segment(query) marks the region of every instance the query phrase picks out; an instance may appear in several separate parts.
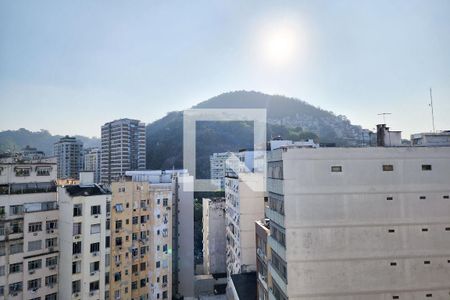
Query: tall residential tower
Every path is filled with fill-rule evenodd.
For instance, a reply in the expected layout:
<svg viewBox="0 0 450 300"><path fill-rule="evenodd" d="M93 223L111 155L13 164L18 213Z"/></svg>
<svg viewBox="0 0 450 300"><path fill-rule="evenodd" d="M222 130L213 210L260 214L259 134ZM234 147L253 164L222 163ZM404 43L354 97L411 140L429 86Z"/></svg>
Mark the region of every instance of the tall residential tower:
<svg viewBox="0 0 450 300"><path fill-rule="evenodd" d="M144 170L146 166L146 151L145 128L145 123L138 120L126 119L121 119L104 124L101 129L101 183L110 183L116 180L121 176L127 171L134 170Z"/></svg>

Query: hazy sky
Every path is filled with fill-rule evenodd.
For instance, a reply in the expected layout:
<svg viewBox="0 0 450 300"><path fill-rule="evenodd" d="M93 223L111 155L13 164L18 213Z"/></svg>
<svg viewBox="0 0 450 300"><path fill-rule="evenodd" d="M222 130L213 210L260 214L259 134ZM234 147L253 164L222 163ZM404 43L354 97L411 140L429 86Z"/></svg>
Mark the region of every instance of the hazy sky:
<svg viewBox="0 0 450 300"><path fill-rule="evenodd" d="M372 129L381 119L376 113L391 112L388 122L395 129L403 130L407 134L430 130L429 87L433 87L437 129L450 129L450 0L362 1L210 1L27 1L1 0L0 8L0 130L24 128L33 130L46 129L55 134L80 134L99 137L102 123L121 117L137 118L147 123L162 117L169 111L184 109L223 92L246 89L300 98L312 104L347 116L354 123Z"/></svg>

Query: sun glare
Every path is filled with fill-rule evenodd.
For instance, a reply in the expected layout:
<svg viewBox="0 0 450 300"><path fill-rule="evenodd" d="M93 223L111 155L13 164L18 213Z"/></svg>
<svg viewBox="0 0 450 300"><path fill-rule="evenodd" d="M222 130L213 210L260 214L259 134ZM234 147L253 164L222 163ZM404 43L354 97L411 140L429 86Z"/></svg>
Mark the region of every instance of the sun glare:
<svg viewBox="0 0 450 300"><path fill-rule="evenodd" d="M263 37L263 54L266 61L272 65L276 66L280 66L285 65L291 63L295 60L298 55L299 41L298 31L294 26L290 26L286 24L283 24L269 29L264 32Z"/></svg>

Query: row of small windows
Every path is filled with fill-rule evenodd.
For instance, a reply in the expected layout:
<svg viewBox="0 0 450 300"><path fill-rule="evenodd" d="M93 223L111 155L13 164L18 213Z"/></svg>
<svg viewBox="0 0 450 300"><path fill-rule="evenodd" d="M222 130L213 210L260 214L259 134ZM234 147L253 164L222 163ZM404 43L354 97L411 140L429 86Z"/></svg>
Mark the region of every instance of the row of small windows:
<svg viewBox="0 0 450 300"><path fill-rule="evenodd" d="M390 201L394 200L393 196L390 196L386 197L387 202L388 201ZM426 200L427 198L428 197L421 195L423 196L419 196L419 199L422 200ZM450 198L449 195L443 195L442 198L444 199L448 199Z"/></svg>
<svg viewBox="0 0 450 300"><path fill-rule="evenodd" d="M387 165L382 165L382 170L386 172L389 172L394 171L394 166L389 164L385 164ZM342 172L343 169L342 166L331 166L331 172ZM431 171L432 169L432 165L427 164L423 164L421 168L423 172L424 171Z"/></svg>
<svg viewBox="0 0 450 300"><path fill-rule="evenodd" d="M423 232L427 232L430 230L427 228L422 228L421 231ZM393 228L387 230L389 231L387 232L391 233L395 233L395 229L391 229ZM445 231L450 231L450 227L445 227Z"/></svg>
<svg viewBox="0 0 450 300"><path fill-rule="evenodd" d="M427 265L431 265L431 261L430 260L426 260L422 262L424 263L422 264ZM390 266L396 266L398 265L397 262L393 261L395 262L390 262ZM447 263L450 264L450 259L449 260L448 258Z"/></svg>
<svg viewBox="0 0 450 300"><path fill-rule="evenodd" d="M393 298L391 299L400 299L400 296L395 295L391 297ZM430 294L426 294L425 297L427 298L431 298L432 296L431 292Z"/></svg>

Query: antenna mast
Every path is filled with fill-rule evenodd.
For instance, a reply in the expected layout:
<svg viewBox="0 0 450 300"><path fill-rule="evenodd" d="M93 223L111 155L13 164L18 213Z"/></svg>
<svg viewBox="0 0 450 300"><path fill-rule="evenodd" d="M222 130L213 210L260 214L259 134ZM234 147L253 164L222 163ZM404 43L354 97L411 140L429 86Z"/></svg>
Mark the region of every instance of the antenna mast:
<svg viewBox="0 0 450 300"><path fill-rule="evenodd" d="M430 88L430 98L431 102L430 104L431 108L432 120L433 133L437 132L435 130L434 112L433 102L432 93L432 88Z"/></svg>
<svg viewBox="0 0 450 300"><path fill-rule="evenodd" d="M384 113L380 113L377 115L382 115L383 117L383 123L386 124L386 123L385 119L386 115L391 115L391 113L387 112L382 112Z"/></svg>

